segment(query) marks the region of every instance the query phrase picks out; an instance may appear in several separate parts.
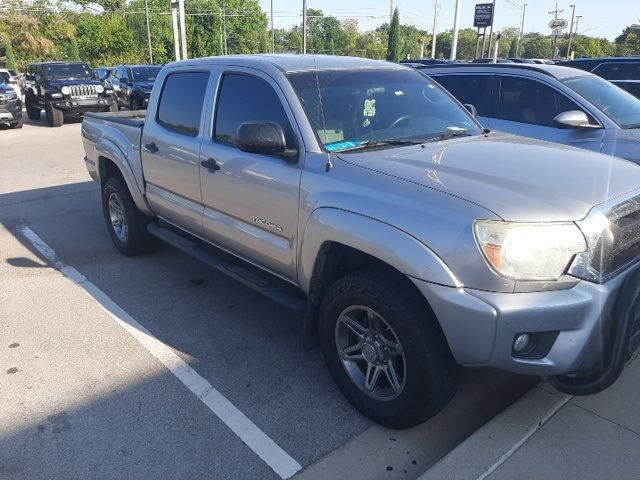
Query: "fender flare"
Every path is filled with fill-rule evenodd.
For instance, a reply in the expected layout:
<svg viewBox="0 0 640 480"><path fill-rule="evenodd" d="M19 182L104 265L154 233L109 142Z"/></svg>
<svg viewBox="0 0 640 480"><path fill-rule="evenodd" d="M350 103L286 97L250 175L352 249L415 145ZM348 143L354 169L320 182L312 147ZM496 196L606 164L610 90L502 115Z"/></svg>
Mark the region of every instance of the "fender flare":
<svg viewBox="0 0 640 480"><path fill-rule="evenodd" d="M121 173L124 180L136 206L140 211L146 215L150 216L154 215L148 204L144 195L136 179L133 171L124 152L113 142L102 137L95 145L95 149L97 158L97 169L101 183L104 176L105 160L109 160L114 163Z"/></svg>
<svg viewBox="0 0 640 480"><path fill-rule="evenodd" d="M301 238L298 256L298 277L300 286L304 291L308 291L315 266L316 259L323 245L327 242L335 242L366 253L395 268L403 274L417 279L452 287L462 287L461 283L440 257L427 246L416 238L393 226L377 220L351 211L328 207L322 207L315 210L310 216Z"/></svg>
<svg viewBox="0 0 640 480"><path fill-rule="evenodd" d="M443 261L426 245L405 232L393 226L354 212L336 208L322 207L315 210L310 216L301 237L298 254L298 281L300 288L308 294L307 308L304 316L302 329L303 339L303 346L307 351L317 345L317 318L323 292L323 281L321 272L317 271L323 268L327 259L327 243L338 243L366 253L396 269L407 276L452 287L462 287L461 283Z"/></svg>

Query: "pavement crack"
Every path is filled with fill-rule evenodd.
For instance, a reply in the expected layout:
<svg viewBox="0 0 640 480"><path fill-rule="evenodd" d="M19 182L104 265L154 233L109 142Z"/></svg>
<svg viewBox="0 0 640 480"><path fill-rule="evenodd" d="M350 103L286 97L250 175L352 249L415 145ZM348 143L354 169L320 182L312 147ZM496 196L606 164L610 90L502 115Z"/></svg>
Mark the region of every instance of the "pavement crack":
<svg viewBox="0 0 640 480"><path fill-rule="evenodd" d="M636 431L617 422L601 415L581 405L571 402L572 405L574 405L582 410L595 416L607 422L617 426L624 429L637 436L640 437L640 432L636 432Z"/></svg>

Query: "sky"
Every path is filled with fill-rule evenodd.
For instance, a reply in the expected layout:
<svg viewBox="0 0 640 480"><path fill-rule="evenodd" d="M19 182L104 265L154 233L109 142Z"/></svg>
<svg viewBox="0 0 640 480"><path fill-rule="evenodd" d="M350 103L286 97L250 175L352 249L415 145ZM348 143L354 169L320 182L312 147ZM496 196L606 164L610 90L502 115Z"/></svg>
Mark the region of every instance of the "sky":
<svg viewBox="0 0 640 480"><path fill-rule="evenodd" d="M640 23L640 0L560 0L558 4L558 10L565 10L557 15L570 23L572 10L570 3L576 6L575 16L582 15L578 24L578 33L614 40L625 27L633 23ZM335 16L339 19L348 18L357 18L361 30L370 30L389 20L390 2L374 0L307 0L308 8L321 9L325 15ZM433 25L435 0L393 0L399 11L401 23L408 23L431 32ZM547 34L550 30L547 23L554 16L548 12L556 9L556 2L549 0L527 0L525 24L524 32L535 31ZM524 0L496 0L494 29L500 30L505 27L519 27ZM302 0L273 0L274 22L276 28L289 27L301 21ZM456 0L440 0L439 31L453 28ZM473 27L474 4L479 3L490 3L492 0L462 0L460 28ZM270 0L260 0L261 7L270 15Z"/></svg>

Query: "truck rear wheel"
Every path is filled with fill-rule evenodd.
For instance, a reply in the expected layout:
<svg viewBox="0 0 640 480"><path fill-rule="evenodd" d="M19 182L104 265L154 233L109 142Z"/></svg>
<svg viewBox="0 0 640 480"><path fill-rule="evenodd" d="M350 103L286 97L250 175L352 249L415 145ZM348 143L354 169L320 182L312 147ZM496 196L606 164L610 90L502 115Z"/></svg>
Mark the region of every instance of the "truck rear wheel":
<svg viewBox="0 0 640 480"><path fill-rule="evenodd" d="M381 425L391 428L409 428L424 422L444 408L456 392L459 381L459 370L449 350L444 337L432 313L393 276L382 270L372 268L354 272L338 280L327 291L320 307L320 336L325 360L334 379L345 397L363 414Z"/></svg>
<svg viewBox="0 0 640 480"><path fill-rule="evenodd" d="M147 232L147 226L151 219L143 214L138 210L124 181L120 178L115 176L107 179L102 188L102 198L103 214L108 232L116 248L126 256L135 256L152 250L155 244L153 237Z"/></svg>
<svg viewBox="0 0 640 480"><path fill-rule="evenodd" d="M60 127L64 122L64 115L62 111L54 107L50 103L46 103L45 108L46 116L50 127Z"/></svg>

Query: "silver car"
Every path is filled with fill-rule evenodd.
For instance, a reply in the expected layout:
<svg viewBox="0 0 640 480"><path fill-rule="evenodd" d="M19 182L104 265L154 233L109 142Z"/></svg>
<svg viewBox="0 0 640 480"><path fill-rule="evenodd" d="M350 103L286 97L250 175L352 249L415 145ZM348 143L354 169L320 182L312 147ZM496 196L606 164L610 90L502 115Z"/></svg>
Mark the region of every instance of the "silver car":
<svg viewBox="0 0 640 480"><path fill-rule="evenodd" d="M462 103L475 105L480 120L485 127L510 133L560 143L616 156L640 163L640 100L618 87L596 75L577 69L553 65L532 65L524 64L504 65L498 64L484 65L456 65L421 67L420 71L430 76L443 86Z"/></svg>

